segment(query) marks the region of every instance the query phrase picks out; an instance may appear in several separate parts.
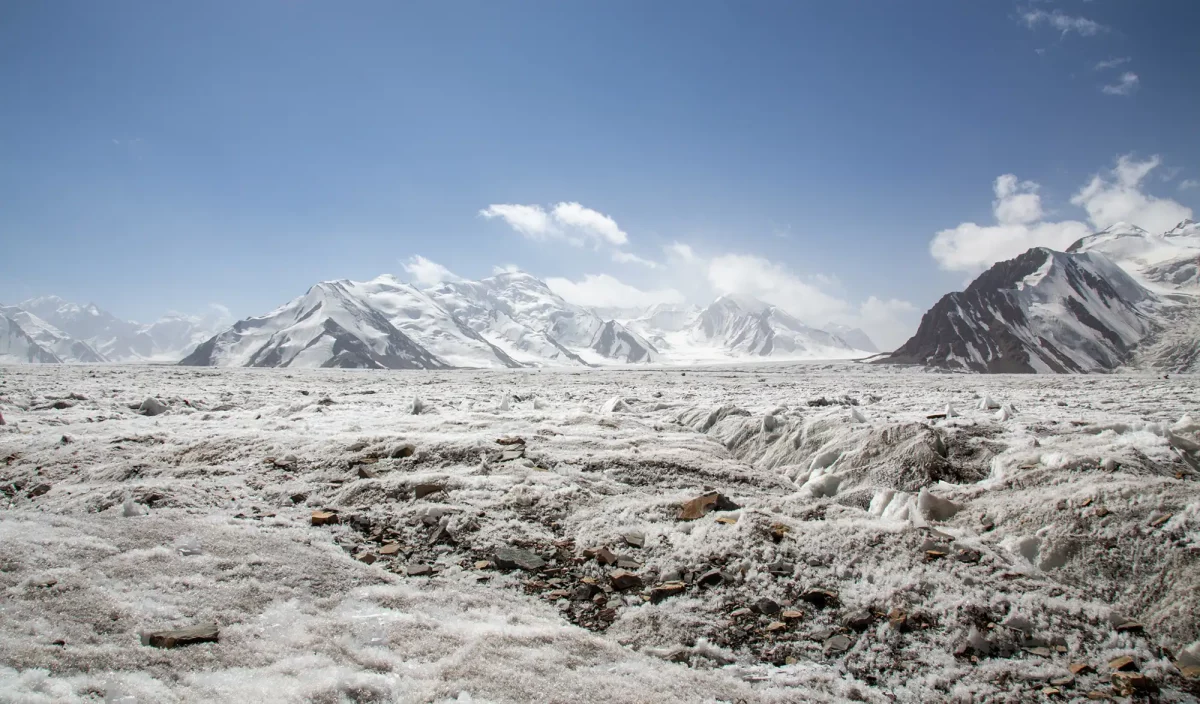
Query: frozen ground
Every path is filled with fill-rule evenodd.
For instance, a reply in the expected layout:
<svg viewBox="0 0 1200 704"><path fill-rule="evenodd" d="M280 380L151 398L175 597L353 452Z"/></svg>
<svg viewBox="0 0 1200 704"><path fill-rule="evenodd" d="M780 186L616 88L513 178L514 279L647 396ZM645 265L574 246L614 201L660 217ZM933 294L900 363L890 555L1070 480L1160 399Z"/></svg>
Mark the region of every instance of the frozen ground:
<svg viewBox="0 0 1200 704"><path fill-rule="evenodd" d="M1196 701L1200 587L1199 379L1188 375L968 376L841 363L658 370L379 372L54 366L0 367L0 576L0 702L586 702L1061 701L1119 693L1132 682L1156 689L1160 701ZM218 623L220 642L161 650L139 644L141 632ZM741 507L679 521L680 505L711 488ZM606 545L644 585L621 590L610 585L616 569L583 554ZM497 549L528 548L547 561L535 571L498 569ZM1109 660L1126 655L1147 679L1110 681ZM145 417L134 410L149 396L166 403L165 413ZM338 525L312 526L312 513L335 508Z"/></svg>

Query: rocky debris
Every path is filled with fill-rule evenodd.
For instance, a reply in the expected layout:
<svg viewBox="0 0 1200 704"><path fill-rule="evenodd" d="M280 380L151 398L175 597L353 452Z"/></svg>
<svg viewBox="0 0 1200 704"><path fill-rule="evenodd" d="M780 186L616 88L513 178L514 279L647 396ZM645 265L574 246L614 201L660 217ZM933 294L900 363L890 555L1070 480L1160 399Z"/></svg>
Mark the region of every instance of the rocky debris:
<svg viewBox="0 0 1200 704"><path fill-rule="evenodd" d="M1130 656L1120 656L1109 661L1108 664L1109 668L1114 671L1135 671L1137 668L1135 660Z"/></svg>
<svg viewBox="0 0 1200 704"><path fill-rule="evenodd" d="M1124 697L1129 697L1135 694L1148 694L1157 691L1157 687L1151 679L1142 673L1121 671L1112 674L1111 680L1115 693Z"/></svg>
<svg viewBox="0 0 1200 704"><path fill-rule="evenodd" d="M837 593L832 591L820 588L812 588L801 593L800 599L818 608L834 607L838 605L839 601Z"/></svg>
<svg viewBox="0 0 1200 704"><path fill-rule="evenodd" d="M422 483L424 484L419 484L414 487L414 498L419 499L423 498L429 495L443 491L445 488L445 484L435 483Z"/></svg>
<svg viewBox="0 0 1200 704"><path fill-rule="evenodd" d="M713 569L703 573L696 579L696 583L702 587L708 587L720 585L725 579L724 573L717 569Z"/></svg>
<svg viewBox="0 0 1200 704"><path fill-rule="evenodd" d="M389 456L394 459L406 458L412 456L415 452L415 446L411 444L405 443L393 449Z"/></svg>
<svg viewBox="0 0 1200 704"><path fill-rule="evenodd" d="M802 619L804 616L804 611L793 609L788 609L781 612L780 617L785 621L794 621Z"/></svg>
<svg viewBox="0 0 1200 704"><path fill-rule="evenodd" d="M624 534L623 538L626 544L632 547L639 548L643 548L645 544L645 536L643 532L639 531L631 531Z"/></svg>
<svg viewBox="0 0 1200 704"><path fill-rule="evenodd" d="M635 588L640 588L642 584L642 580L638 575L623 569L616 569L609 576L611 585L614 589L622 591Z"/></svg>
<svg viewBox="0 0 1200 704"><path fill-rule="evenodd" d="M497 438L496 443L504 446L525 445L526 441L520 437L505 437Z"/></svg>
<svg viewBox="0 0 1200 704"><path fill-rule="evenodd" d="M773 616L781 611L781 607L777 602L765 597L754 603L751 608L757 613L768 616Z"/></svg>
<svg viewBox="0 0 1200 704"><path fill-rule="evenodd" d="M150 416L156 416L166 412L169 408L164 402L152 397L148 397L140 404L137 410L141 415Z"/></svg>
<svg viewBox="0 0 1200 704"><path fill-rule="evenodd" d="M311 525L316 526L339 524L339 517L336 512L330 511L320 510L314 511L311 515Z"/></svg>
<svg viewBox="0 0 1200 704"><path fill-rule="evenodd" d="M512 449L504 450L499 457L499 461L506 462L517 460L523 458L525 455L525 446L521 444Z"/></svg>
<svg viewBox="0 0 1200 704"><path fill-rule="evenodd" d="M848 628L860 632L864 631L871 625L874 620L874 616L870 610L864 608L860 608L852 611L843 618L843 624Z"/></svg>
<svg viewBox="0 0 1200 704"><path fill-rule="evenodd" d="M768 572L772 575L778 577L789 577L793 575L795 568L794 563L779 560L768 566Z"/></svg>
<svg viewBox="0 0 1200 704"><path fill-rule="evenodd" d="M28 582L28 586L45 589L55 586L58 582L57 578L50 577L34 578Z"/></svg>
<svg viewBox="0 0 1200 704"><path fill-rule="evenodd" d="M489 560L476 560L473 567L477 570L482 570L487 569L491 567L493 563Z"/></svg>
<svg viewBox="0 0 1200 704"><path fill-rule="evenodd" d="M377 479L379 474L365 465L359 465L357 469L357 474L360 479Z"/></svg>
<svg viewBox="0 0 1200 704"><path fill-rule="evenodd" d="M787 624L781 621L774 621L769 623L764 630L769 633L771 633L783 630L787 628Z"/></svg>
<svg viewBox="0 0 1200 704"><path fill-rule="evenodd" d="M426 576L431 576L433 573L433 568L429 565L425 563L411 563L406 566L406 574L411 577Z"/></svg>
<svg viewBox="0 0 1200 704"><path fill-rule="evenodd" d="M327 396L320 399L317 403L320 406L326 407L337 403L331 399L331 398Z"/></svg>
<svg viewBox="0 0 1200 704"><path fill-rule="evenodd" d="M35 498L43 495L49 492L52 488L50 484L43 483L35 486L29 490L28 495L31 498Z"/></svg>
<svg viewBox="0 0 1200 704"><path fill-rule="evenodd" d="M1136 621L1127 621L1119 625L1115 626L1115 630L1119 633L1141 633L1144 629L1144 625Z"/></svg>
<svg viewBox="0 0 1200 704"><path fill-rule="evenodd" d="M673 581L669 582L665 582L656 586L650 590L651 603L659 603L667 598L681 594L685 592L687 587L687 583L680 581Z"/></svg>
<svg viewBox="0 0 1200 704"><path fill-rule="evenodd" d="M519 569L532 572L542 569L546 565L546 561L531 551L509 547L499 548L495 553L494 561L498 568L505 570Z"/></svg>
<svg viewBox="0 0 1200 704"><path fill-rule="evenodd" d="M617 564L619 558L606 547L585 549L582 554L585 559L595 559L598 563L609 566Z"/></svg>
<svg viewBox="0 0 1200 704"><path fill-rule="evenodd" d="M395 542L385 543L380 549L378 553L382 556L394 556L399 554L401 547L399 543Z"/></svg>
<svg viewBox="0 0 1200 704"><path fill-rule="evenodd" d="M169 630L141 633L141 644L159 648L174 648L203 643L216 643L219 639L219 630L217 624L205 624L177 630Z"/></svg>
<svg viewBox="0 0 1200 704"><path fill-rule="evenodd" d="M828 653L841 653L850 649L854 642L848 637L844 635L838 634L825 639L823 643L823 649Z"/></svg>
<svg viewBox="0 0 1200 704"><path fill-rule="evenodd" d="M981 558L981 553L977 550L967 548L959 550L955 556L955 559L960 562L971 564L978 563Z"/></svg>
<svg viewBox="0 0 1200 704"><path fill-rule="evenodd" d="M358 561L368 565L374 564L379 558L375 553L368 551L359 554L354 558Z"/></svg>
<svg viewBox="0 0 1200 704"><path fill-rule="evenodd" d="M904 632L908 630L908 616L906 612L899 608L895 608L887 613L888 622L891 628L897 631Z"/></svg>
<svg viewBox="0 0 1200 704"><path fill-rule="evenodd" d="M697 520L713 510L722 511L730 511L742 508L722 494L716 491L707 493L683 503L678 514L678 520Z"/></svg>
<svg viewBox="0 0 1200 704"><path fill-rule="evenodd" d="M1079 675L1088 673L1094 671L1091 665L1084 663L1075 662L1070 664L1068 667L1069 672L1073 675Z"/></svg>

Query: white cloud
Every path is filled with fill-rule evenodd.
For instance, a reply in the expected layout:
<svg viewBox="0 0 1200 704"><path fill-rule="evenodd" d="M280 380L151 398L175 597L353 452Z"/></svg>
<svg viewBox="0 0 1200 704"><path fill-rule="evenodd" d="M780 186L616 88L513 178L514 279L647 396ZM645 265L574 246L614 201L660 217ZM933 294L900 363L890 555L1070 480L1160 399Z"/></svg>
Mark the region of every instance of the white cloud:
<svg viewBox="0 0 1200 704"><path fill-rule="evenodd" d="M919 322L921 311L910 302L896 299L881 299L871 295L867 300L862 303L854 314L834 322L864 330L880 349L887 351L897 348L911 337Z"/></svg>
<svg viewBox="0 0 1200 704"><path fill-rule="evenodd" d="M1095 175L1088 184L1072 197L1071 203L1087 211L1089 220L1096 229L1102 229L1119 222L1129 222L1154 233L1166 231L1181 221L1192 217L1192 209L1170 199L1158 198L1141 191L1141 184L1147 175L1161 164L1161 158L1157 155L1143 161L1137 161L1130 154L1118 157L1116 166L1106 175Z"/></svg>
<svg viewBox="0 0 1200 704"><path fill-rule="evenodd" d="M621 250L615 250L612 254L613 261L620 263L632 263L641 265L651 269L656 269L660 267L658 263L641 257L631 253Z"/></svg>
<svg viewBox="0 0 1200 704"><path fill-rule="evenodd" d="M1076 240L1090 233L1089 228L1083 222L1069 221L1053 223L1039 222L1044 216L1037 184L1030 181L1020 181L1014 174L1004 174L994 181L993 212L997 225L981 225L969 222L936 233L930 244L930 252L942 269L976 273L999 261L1011 258L1034 246L1045 246L1055 249L1064 249Z"/></svg>
<svg viewBox="0 0 1200 704"><path fill-rule="evenodd" d="M674 242L663 247L664 251L668 257L679 259L685 261L693 261L697 259L695 252L689 245L678 242Z"/></svg>
<svg viewBox="0 0 1200 704"><path fill-rule="evenodd" d="M556 239L566 241L576 246L587 244L620 246L628 243L628 236L611 217L575 202L559 202L548 212L539 205L503 204L493 204L480 211L480 215L488 219L501 218L518 233L533 240L545 240Z"/></svg>
<svg viewBox="0 0 1200 704"><path fill-rule="evenodd" d="M1119 57L1099 62L1094 66L1094 70L1104 70L1118 67L1131 61L1131 57Z"/></svg>
<svg viewBox="0 0 1200 704"><path fill-rule="evenodd" d="M616 222L612 218L597 211L583 206L577 202L561 202L553 207L552 215L559 225L567 229L574 229L585 235L594 239L605 241L613 245L622 245L628 242L628 235L618 227Z"/></svg>
<svg viewBox="0 0 1200 704"><path fill-rule="evenodd" d="M1106 26L1082 17L1067 15L1058 10L1048 12L1039 9L1026 11L1021 17L1028 27L1033 28L1043 24L1049 25L1064 35L1074 32L1082 36L1092 36L1108 30Z"/></svg>
<svg viewBox="0 0 1200 704"><path fill-rule="evenodd" d="M1109 95L1127 96L1132 94L1139 85L1139 78L1137 74L1133 72L1125 72L1120 77L1117 83L1105 85L1101 88L1102 92Z"/></svg>
<svg viewBox="0 0 1200 704"><path fill-rule="evenodd" d="M423 286L432 286L439 283L463 280L444 266L419 255L414 255L401 264L413 283Z"/></svg>
<svg viewBox="0 0 1200 704"><path fill-rule="evenodd" d="M219 322L232 322L234 319L232 312L226 305L214 302L208 304L209 314L215 318Z"/></svg>
<svg viewBox="0 0 1200 704"><path fill-rule="evenodd" d="M1178 189L1182 191L1200 188L1200 180L1190 179L1185 179L1178 184Z"/></svg>
<svg viewBox="0 0 1200 704"><path fill-rule="evenodd" d="M502 265L496 265L492 267L492 273L496 275L508 273L517 273L521 271L520 267L514 264L506 264Z"/></svg>
<svg viewBox="0 0 1200 704"><path fill-rule="evenodd" d="M1106 175L1096 175L1072 197L1070 202L1087 213L1088 223L1073 220L1045 221L1037 184L1030 181L1020 181L1012 173L1001 176L995 180L993 210L997 225L983 225L969 222L936 233L930 244L930 253L943 269L974 274L997 262L1014 257L1032 247L1043 246L1062 251L1079 238L1122 221L1132 223L1153 232L1162 232L1191 216L1192 210L1170 199L1157 198L1142 191L1142 180L1162 162L1158 156L1140 162L1127 155L1118 158L1116 166Z"/></svg>
<svg viewBox="0 0 1200 704"><path fill-rule="evenodd" d="M710 259L707 270L708 281L717 293L747 295L777 306L804 320L821 321L845 314L849 307L847 302L827 293L814 283L793 274L782 265L754 255L738 254L727 254Z"/></svg>
<svg viewBox="0 0 1200 704"><path fill-rule="evenodd" d="M673 289L641 290L606 274L592 275L588 274L580 282L558 277L550 277L545 280L550 289L567 301L580 305L601 308L625 308L646 307L660 303L682 303L686 299L680 292Z"/></svg>
<svg viewBox="0 0 1200 704"><path fill-rule="evenodd" d="M536 205L502 204L493 204L480 211L480 215L489 219L498 217L503 219L509 226L523 235L532 239L545 239L556 234L548 215L541 207Z"/></svg>

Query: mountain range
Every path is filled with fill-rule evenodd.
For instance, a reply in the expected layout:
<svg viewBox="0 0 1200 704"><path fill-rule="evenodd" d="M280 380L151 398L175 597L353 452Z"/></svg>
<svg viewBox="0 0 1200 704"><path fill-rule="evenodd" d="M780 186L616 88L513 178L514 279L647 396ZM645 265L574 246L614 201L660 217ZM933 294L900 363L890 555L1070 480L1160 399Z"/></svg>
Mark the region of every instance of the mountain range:
<svg viewBox="0 0 1200 704"><path fill-rule="evenodd" d="M1074 242L1064 253L1035 247L1015 258L994 264L963 291L946 294L924 315L915 336L879 362L913 364L981 372L1079 372L1106 371L1128 366L1174 371L1200 370L1200 226L1188 219L1165 233L1154 234L1134 225L1122 222Z"/></svg>
<svg viewBox="0 0 1200 704"><path fill-rule="evenodd" d="M367 282L343 280L319 283L297 298L263 316L244 319L202 343L180 363L195 366L323 367L420 369L675 363L730 360L751 357L800 358L865 356L839 336L807 326L776 307L752 299L723 296L705 308L657 305L627 320L605 319L595 310L570 303L552 291L543 281L523 272L507 272L477 281L448 281L423 289L387 274Z"/></svg>
<svg viewBox="0 0 1200 704"><path fill-rule="evenodd" d="M186 355L222 326L218 316L188 316L172 314L148 325L120 319L92 304L82 305L65 301L55 295L27 300L13 306L0 306L0 362L33 363L89 363L174 362Z"/></svg>

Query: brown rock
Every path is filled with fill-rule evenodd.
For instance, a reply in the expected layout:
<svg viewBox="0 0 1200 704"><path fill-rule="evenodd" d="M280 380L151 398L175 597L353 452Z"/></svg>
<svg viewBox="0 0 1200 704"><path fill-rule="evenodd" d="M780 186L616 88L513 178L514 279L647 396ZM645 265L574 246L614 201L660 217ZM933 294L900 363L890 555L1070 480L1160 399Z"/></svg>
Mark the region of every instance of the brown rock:
<svg viewBox="0 0 1200 704"><path fill-rule="evenodd" d="M1143 624L1135 621L1129 621L1115 627L1116 632L1122 632L1141 633L1144 629Z"/></svg>
<svg viewBox="0 0 1200 704"><path fill-rule="evenodd" d="M483 570L488 568L492 565L491 561L487 560L479 560L474 563L475 569L479 570Z"/></svg>
<svg viewBox="0 0 1200 704"><path fill-rule="evenodd" d="M496 443L504 446L517 445L525 445L526 441L520 437L503 437L497 439Z"/></svg>
<svg viewBox="0 0 1200 704"><path fill-rule="evenodd" d="M686 583L679 581L673 581L660 584L651 589L650 594L652 603L658 603L672 596L684 593L687 587Z"/></svg>
<svg viewBox="0 0 1200 704"><path fill-rule="evenodd" d="M330 525L339 523L339 519L336 512L328 511L314 511L311 516L311 524L314 526Z"/></svg>
<svg viewBox="0 0 1200 704"><path fill-rule="evenodd" d="M584 552L586 557L590 551L592 557L599 563L610 566L616 564L618 560L617 556L613 553L605 546Z"/></svg>
<svg viewBox="0 0 1200 704"><path fill-rule="evenodd" d="M1072 685L1074 682L1074 677L1069 675L1060 677L1053 678L1048 682L1052 685L1058 687L1066 687Z"/></svg>
<svg viewBox="0 0 1200 704"><path fill-rule="evenodd" d="M1149 525L1153 527L1159 527L1166 523L1172 518L1173 514L1167 513L1157 517L1151 521Z"/></svg>
<svg viewBox="0 0 1200 704"><path fill-rule="evenodd" d="M404 444L393 450L390 456L395 459L398 458L404 458L412 456L415 452L415 447L411 444Z"/></svg>
<svg viewBox="0 0 1200 704"><path fill-rule="evenodd" d="M802 619L804 616L804 612L799 610L784 610L779 616L785 621L793 621Z"/></svg>
<svg viewBox="0 0 1200 704"><path fill-rule="evenodd" d="M939 560L946 557L947 553L943 551L930 549L932 550L926 550L924 554L926 562L931 561Z"/></svg>
<svg viewBox="0 0 1200 704"><path fill-rule="evenodd" d="M617 569L613 571L609 576L613 589L622 590L641 587L642 583L641 578L637 575L626 570Z"/></svg>
<svg viewBox="0 0 1200 704"><path fill-rule="evenodd" d="M1106 700L1110 699L1109 695L1099 691L1093 690L1086 694L1087 699L1092 700Z"/></svg>
<svg viewBox="0 0 1200 704"><path fill-rule="evenodd" d="M432 574L433 570L430 565L422 563L415 563L407 565L406 569L406 574L411 577L420 576L428 576Z"/></svg>
<svg viewBox="0 0 1200 704"><path fill-rule="evenodd" d="M1113 659L1108 662L1109 668L1114 671L1133 671L1137 669L1136 663L1132 657L1128 656L1122 656Z"/></svg>
<svg viewBox="0 0 1200 704"><path fill-rule="evenodd" d="M1200 679L1200 665L1194 664L1184 664L1180 661L1176 661L1176 666L1184 677L1190 679Z"/></svg>
<svg viewBox="0 0 1200 704"><path fill-rule="evenodd" d="M893 629L901 631L907 630L907 615L903 610L896 608L890 611L887 616L889 623Z"/></svg>
<svg viewBox="0 0 1200 704"><path fill-rule="evenodd" d="M725 576L721 571L716 569L712 569L700 575L696 580L697 584L703 587L720 585L724 580Z"/></svg>
<svg viewBox="0 0 1200 704"><path fill-rule="evenodd" d="M369 565L374 563L378 560L378 556L371 552L364 552L355 557L356 559L361 562Z"/></svg>
<svg viewBox="0 0 1200 704"><path fill-rule="evenodd" d="M219 638L219 630L217 624L205 624L177 630L170 630L142 633L141 638L141 644L159 648L174 648L201 643L218 642Z"/></svg>
<svg viewBox="0 0 1200 704"><path fill-rule="evenodd" d="M729 516L717 517L716 522L729 525L733 525L738 522L738 518Z"/></svg>
<svg viewBox="0 0 1200 704"><path fill-rule="evenodd" d="M1148 693L1156 691L1157 687L1151 679L1142 673L1134 672L1116 672L1112 674L1111 681L1116 692L1122 696L1131 696L1136 693Z"/></svg>
<svg viewBox="0 0 1200 704"><path fill-rule="evenodd" d="M781 621L776 621L771 623L764 629L768 632L774 632L786 629L787 628L787 624Z"/></svg>
<svg viewBox="0 0 1200 704"><path fill-rule="evenodd" d="M1092 666L1086 663L1072 663L1068 666L1068 670L1074 675L1084 674L1093 671Z"/></svg>
<svg viewBox="0 0 1200 704"><path fill-rule="evenodd" d="M400 544L396 542L391 542L383 545L379 551L381 556L393 556L398 554L401 548Z"/></svg>
<svg viewBox="0 0 1200 704"><path fill-rule="evenodd" d="M678 515L678 520L696 520L713 510L726 511L739 509L740 506L731 501L726 497L718 492L709 492L683 503Z"/></svg>
<svg viewBox="0 0 1200 704"><path fill-rule="evenodd" d="M435 483L426 483L424 484L419 484L414 487L414 496L416 499L420 499L426 496L443 491L445 487L443 484Z"/></svg>
<svg viewBox="0 0 1200 704"><path fill-rule="evenodd" d="M802 593L800 597L802 600L819 608L823 608L837 605L839 601L837 593L829 590L818 588L813 588Z"/></svg>
<svg viewBox="0 0 1200 704"><path fill-rule="evenodd" d="M359 465L357 469L357 474L359 478L366 479L377 479L379 474L365 465Z"/></svg>

